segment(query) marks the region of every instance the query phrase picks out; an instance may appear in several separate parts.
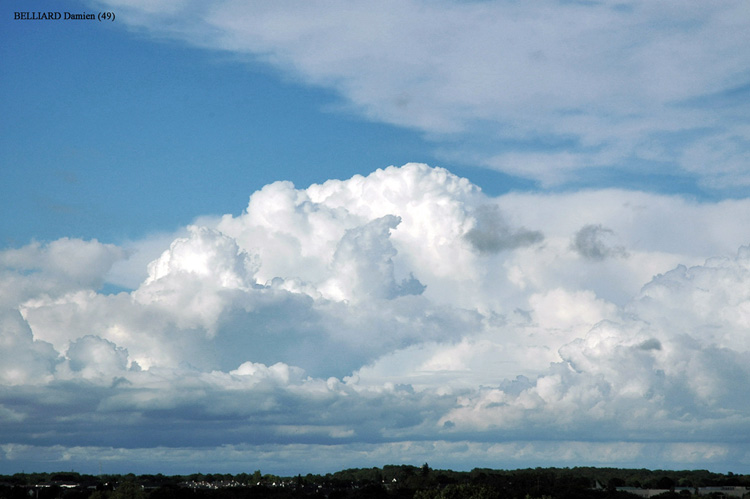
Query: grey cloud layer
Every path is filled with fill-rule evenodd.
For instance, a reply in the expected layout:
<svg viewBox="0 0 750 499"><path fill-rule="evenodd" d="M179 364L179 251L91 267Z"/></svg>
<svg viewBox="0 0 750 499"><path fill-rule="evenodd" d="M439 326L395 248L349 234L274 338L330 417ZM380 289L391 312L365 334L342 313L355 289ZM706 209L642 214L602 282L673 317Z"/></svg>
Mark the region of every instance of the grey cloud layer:
<svg viewBox="0 0 750 499"><path fill-rule="evenodd" d="M750 381L750 250L742 244L750 213L750 202L689 203L680 198L623 191L487 196L469 182L439 168L413 164L299 189L287 182L273 183L252 194L246 212L187 228L148 267L148 276L134 291L108 295L96 291L117 261L128 255L114 245L67 239L0 252L0 322L2 345L0 352L0 464L9 470L29 460L29 454L74 456L78 463L91 463L85 454L124 464L144 449L153 448L188 470L201 464L197 448L210 448L218 463L257 452L289 472L305 470L311 454L327 456L318 466L338 467L342 460L369 465L412 459L424 462L440 449L454 454L452 466L482 463L571 464L625 464L747 468L750 464L750 443L736 437L750 430L750 404L740 394ZM694 230L717 220L724 225L696 240ZM571 221L562 212L578 214Z"/></svg>
<svg viewBox="0 0 750 499"><path fill-rule="evenodd" d="M607 237L613 235L613 231L598 225L586 225L576 233L572 244L575 250L583 257L595 260L603 260L606 258L614 256L619 257L626 257L627 253L624 248L610 245L606 241Z"/></svg>

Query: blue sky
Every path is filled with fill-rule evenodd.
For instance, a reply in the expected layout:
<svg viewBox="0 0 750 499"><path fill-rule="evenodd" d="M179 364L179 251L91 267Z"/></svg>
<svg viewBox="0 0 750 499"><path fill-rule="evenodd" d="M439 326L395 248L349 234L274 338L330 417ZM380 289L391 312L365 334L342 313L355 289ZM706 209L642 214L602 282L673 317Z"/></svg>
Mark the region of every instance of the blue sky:
<svg viewBox="0 0 750 499"><path fill-rule="evenodd" d="M35 11L115 12L116 21L14 21L14 11L32 9L27 2L5 3L2 15L0 178L0 472L55 470L167 473L254 471L291 474L402 462L452 468L598 465L750 471L749 405L742 395L750 379L750 250L750 69L747 2L482 2L282 2L102 0L34 3Z"/></svg>
<svg viewBox="0 0 750 499"><path fill-rule="evenodd" d="M424 140L419 132L367 120L342 108L334 90L308 86L270 67L247 58L129 32L120 24L38 24L12 21L13 6L8 6L3 49L3 115L7 117L3 138L3 183L4 216L2 220L3 245L18 246L34 238L44 240L70 236L118 241L184 225L200 214L221 214L240 210L253 190L276 180L291 180L298 186L365 173L384 166L405 164L410 161L436 163L434 144ZM490 191L503 191L526 182L482 170L474 172ZM86 11L86 4L71 2L66 8L73 12ZM453 161L461 172L472 173L471 165ZM36 6L41 11L60 8L55 2Z"/></svg>
<svg viewBox="0 0 750 499"><path fill-rule="evenodd" d="M486 130L497 124L478 122L477 129L458 134L436 135L416 127L389 126L388 120L366 120L334 87L308 84L303 78L261 62L252 54L197 48L142 31L123 28L126 23L100 24L14 22L10 13L5 21L3 103L7 129L4 133L3 162L14 167L4 169L3 198L7 204L3 221L4 244L14 246L34 238L49 239L69 235L119 240L184 225L197 213L219 214L237 209L252 190L275 180L288 179L300 186L414 161L444 166L473 180L490 194L537 187L536 179L489 170L468 156L510 151L567 151L581 148L575 136L539 132L518 139L501 133L488 138ZM698 175L675 168L673 162L620 157L618 163L568 179L554 188L611 186L680 193L712 199L743 196L745 185L723 185L719 190L698 185ZM707 87L704 92L668 105L725 110L728 114L746 100L747 85L719 82L720 87ZM666 131L662 143L684 143L683 134L670 137ZM96 10L83 3L65 5L71 11ZM59 8L54 2L36 7L40 10ZM699 135L707 133L698 126L686 134ZM127 202L129 210L118 209Z"/></svg>
<svg viewBox="0 0 750 499"><path fill-rule="evenodd" d="M252 190L278 179L288 179L303 185L326 180L333 169L339 178L367 172L384 165L404 163L413 157L425 162L431 158L417 134L369 123L350 115L325 111L336 99L330 92L293 84L271 69L223 55L127 32L121 25L40 25L9 21L5 25L3 96L6 128L3 135L3 185L4 212L3 223L4 245L19 245L33 238L46 239L68 236L114 240L141 236L150 231L171 230L188 222L199 213L219 214L242 208ZM83 10L85 6L72 4L71 10Z"/></svg>

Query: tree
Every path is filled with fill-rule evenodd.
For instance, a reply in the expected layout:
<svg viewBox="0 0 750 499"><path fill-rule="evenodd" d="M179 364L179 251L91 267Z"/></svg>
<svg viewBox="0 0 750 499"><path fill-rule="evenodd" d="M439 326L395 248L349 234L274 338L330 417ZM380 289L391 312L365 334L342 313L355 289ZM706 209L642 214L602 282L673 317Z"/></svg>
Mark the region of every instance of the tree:
<svg viewBox="0 0 750 499"><path fill-rule="evenodd" d="M611 492L615 491L617 487L621 487L625 486L625 482L626 481L621 478L617 477L613 477L608 481L607 486L607 490Z"/></svg>
<svg viewBox="0 0 750 499"><path fill-rule="evenodd" d="M145 494L143 488L133 475L129 475L119 482L116 488L112 493L110 497L112 499L145 499Z"/></svg>
<svg viewBox="0 0 750 499"><path fill-rule="evenodd" d="M657 484L657 488L662 489L667 489L673 491L675 486L675 481L672 479L666 476L665 476L658 480Z"/></svg>

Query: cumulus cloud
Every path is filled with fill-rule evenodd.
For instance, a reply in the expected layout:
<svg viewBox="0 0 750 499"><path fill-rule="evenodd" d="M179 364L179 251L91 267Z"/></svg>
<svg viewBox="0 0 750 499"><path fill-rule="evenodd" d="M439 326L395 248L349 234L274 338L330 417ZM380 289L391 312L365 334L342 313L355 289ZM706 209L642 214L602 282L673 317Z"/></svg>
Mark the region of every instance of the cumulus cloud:
<svg viewBox="0 0 750 499"><path fill-rule="evenodd" d="M627 309L654 326L704 340L708 344L743 352L750 350L750 342L746 336L738 333L750 327L750 293L746 285L750 275L750 247L742 246L734 257L717 257L707 260L705 264L689 267L682 265L657 276L642 289Z"/></svg>
<svg viewBox="0 0 750 499"><path fill-rule="evenodd" d="M93 241L63 240L0 251L4 280L0 327L0 420L7 431L0 445L8 466L24 461L32 451L55 456L63 447L85 463L84 450L116 461L136 448L152 448L182 463L200 463L193 452L200 446L231 463L231 453L261 452L269 462L288 462L284 470L304 470L310 453L324 448L337 449L322 466L337 467L341 457L378 465L411 456L423 463L438 449L450 449L458 456L445 466L471 465L505 455L511 464L573 464L587 454L598 464L626 465L659 456L702 466L746 458L748 449L734 438L750 427L750 405L739 394L749 382L750 250L741 243L750 215L748 200L698 204L676 197L621 191L490 196L445 169L412 164L302 188L280 181L251 194L246 211L188 227L144 268L142 281L133 291L107 295L96 291L114 264L127 256L125 250Z"/></svg>
<svg viewBox="0 0 750 499"><path fill-rule="evenodd" d="M349 229L341 239L333 256L332 269L334 276L324 287L332 288L326 295L336 295L346 298L391 298L407 294L420 294L425 288L412 275L400 283L395 282L393 258L398 254L389 239L390 230L396 228L401 221L397 216L390 215L376 219L361 227Z"/></svg>
<svg viewBox="0 0 750 499"><path fill-rule="evenodd" d="M509 429L531 435L565 433L600 438L607 432L616 431L636 439L650 439L658 434L667 440L706 438L716 441L728 441L749 422L748 401L734 396L750 379L750 349L739 333L746 319L742 314L727 314L725 309L744 310L748 300L745 288L736 284L747 280L748 248L742 248L736 257L712 260L690 269L679 268L657 277L643 288L642 295L628 307L628 318L621 322L603 321L578 338L560 347L561 362L552 364L548 371L531 380L485 388L465 399L440 420L453 431ZM617 412L628 410L628 418L617 418ZM729 346L725 335L733 336L736 342ZM692 281L690 274L701 277ZM680 437L686 434L702 437ZM691 312L699 304L699 312Z"/></svg>
<svg viewBox="0 0 750 499"><path fill-rule="evenodd" d="M0 346L0 379L3 385L30 384L51 380L56 365L60 360L59 355L49 343L34 339L33 333L21 315L17 310L1 309L0 314Z"/></svg>
<svg viewBox="0 0 750 499"><path fill-rule="evenodd" d="M95 240L87 241L76 239L63 238L46 244L34 242L22 248L4 250L0 255L0 303L14 305L21 301L44 293L50 296L57 296L76 290L98 288L103 284L107 273L115 263L128 257L126 251L112 244L103 244Z"/></svg>
<svg viewBox="0 0 750 499"><path fill-rule="evenodd" d="M234 240L212 229L205 227L189 227L189 237L176 239L160 257L149 264L147 278L133 294L133 298L140 303L165 309L173 314L180 327L201 327L213 334L215 324L223 310L237 293L251 288L254 283L254 274L257 269L252 257L239 247Z"/></svg>
<svg viewBox="0 0 750 499"><path fill-rule="evenodd" d="M645 162L655 172L695 179L708 189L722 189L748 185L747 56L746 3L742 0L686 5L678 0L622 4L545 1L535 3L390 1L376 6L368 1L312 3L278 2L271 4L225 0L208 5L185 0L145 5L141 0L108 0L100 3L122 12L121 21L161 37L177 39L193 45L250 56L302 82L336 91L345 107L369 119L415 129L440 140L442 153L448 157L471 157L475 163L554 186L594 174L608 175L612 170L641 173Z"/></svg>
<svg viewBox="0 0 750 499"><path fill-rule="evenodd" d="M112 378L126 369L128 362L128 355L126 350L109 341L93 335L87 335L72 342L66 353L70 370L81 374L84 378L108 375Z"/></svg>

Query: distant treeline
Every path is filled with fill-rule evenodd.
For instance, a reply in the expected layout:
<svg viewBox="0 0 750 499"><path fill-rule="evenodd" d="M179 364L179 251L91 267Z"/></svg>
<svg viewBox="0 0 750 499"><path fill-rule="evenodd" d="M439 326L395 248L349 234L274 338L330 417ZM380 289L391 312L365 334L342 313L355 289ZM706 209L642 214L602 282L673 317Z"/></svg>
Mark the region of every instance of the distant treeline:
<svg viewBox="0 0 750 499"><path fill-rule="evenodd" d="M626 487L666 490L659 499L686 499L693 495L689 488L726 486L749 487L745 497L750 499L750 475L721 474L702 470L671 471L658 470L580 467L570 468L545 468L510 470L478 469L467 472L433 469L426 462L422 467L407 465L387 465L380 468L364 468L348 469L324 475L312 474L284 477L256 472L235 474L147 475L88 475L71 472L45 473L23 473L0 476L0 498L77 499L180 499L294 498L298 497L446 499L479 498L490 499L635 499L633 495L617 488ZM717 499L725 496L720 492L716 492Z"/></svg>

